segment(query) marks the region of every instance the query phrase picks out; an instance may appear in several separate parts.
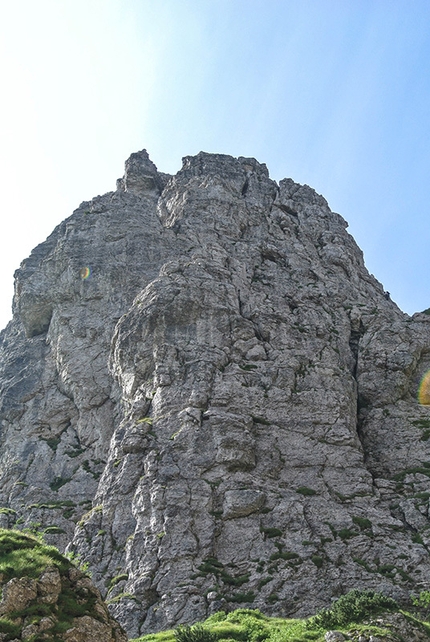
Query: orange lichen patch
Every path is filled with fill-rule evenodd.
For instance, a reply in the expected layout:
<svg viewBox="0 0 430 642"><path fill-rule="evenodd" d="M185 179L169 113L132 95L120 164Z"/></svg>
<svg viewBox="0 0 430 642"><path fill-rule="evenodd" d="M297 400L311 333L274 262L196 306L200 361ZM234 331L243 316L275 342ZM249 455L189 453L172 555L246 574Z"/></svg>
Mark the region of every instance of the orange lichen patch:
<svg viewBox="0 0 430 642"><path fill-rule="evenodd" d="M80 272L80 276L82 280L84 280L88 279L91 274L91 270L88 266L81 268Z"/></svg>
<svg viewBox="0 0 430 642"><path fill-rule="evenodd" d="M418 390L418 400L421 405L430 405L430 369L424 375L420 383Z"/></svg>

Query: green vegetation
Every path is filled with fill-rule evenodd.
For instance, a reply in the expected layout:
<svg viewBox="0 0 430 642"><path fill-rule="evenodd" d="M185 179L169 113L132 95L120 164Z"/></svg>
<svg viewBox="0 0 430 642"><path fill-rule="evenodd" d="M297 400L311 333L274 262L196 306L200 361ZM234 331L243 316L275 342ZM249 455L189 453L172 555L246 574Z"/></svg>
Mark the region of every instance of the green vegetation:
<svg viewBox="0 0 430 642"><path fill-rule="evenodd" d="M271 527L260 527L260 531L266 535L269 538L277 537L282 536L283 533L280 529Z"/></svg>
<svg viewBox="0 0 430 642"><path fill-rule="evenodd" d="M213 632L208 629L204 628L201 624L197 624L193 626L179 626L174 632L175 642L217 642L217 636Z"/></svg>
<svg viewBox="0 0 430 642"><path fill-rule="evenodd" d="M56 566L62 572L67 571L72 565L66 558L62 556L54 546L49 546L44 544L37 538L24 534L20 531L0 529L0 572L7 581L13 577L28 576L36 580L47 566Z"/></svg>
<svg viewBox="0 0 430 642"><path fill-rule="evenodd" d="M361 530L370 530L372 527L371 521L369 519L360 517L358 516L354 516L353 515L352 520Z"/></svg>
<svg viewBox="0 0 430 642"><path fill-rule="evenodd" d="M66 532L65 530L60 527L56 526L57 525L53 525L45 528L43 532L45 533L43 534L65 534Z"/></svg>
<svg viewBox="0 0 430 642"><path fill-rule="evenodd" d="M76 448L73 448L75 449L67 451L64 453L71 458L75 458L77 457L84 452L87 449L80 447Z"/></svg>
<svg viewBox="0 0 430 642"><path fill-rule="evenodd" d="M35 503L28 506L29 509L35 508L56 509L60 509L64 507L75 507L76 505L74 501L68 500L64 500L60 501L54 501L46 503Z"/></svg>
<svg viewBox="0 0 430 642"><path fill-rule="evenodd" d="M114 577L110 580L109 587L109 589L113 588L115 585L122 581L126 581L128 578L128 573L124 573Z"/></svg>
<svg viewBox="0 0 430 642"><path fill-rule="evenodd" d="M380 593L369 590L362 591L355 589L344 595L337 600L330 609L323 609L309 620L309 624L312 628L314 625L324 628L335 628L345 626L349 624L362 622L366 618L387 611L395 611L399 610L398 604L391 598L387 597Z"/></svg>
<svg viewBox="0 0 430 642"><path fill-rule="evenodd" d="M312 496L317 494L318 493L314 490L310 488L302 486L296 489L296 492L305 496Z"/></svg>
<svg viewBox="0 0 430 642"><path fill-rule="evenodd" d="M357 532L354 531L350 529L345 528L341 528L338 532L339 537L344 541L353 537L357 535Z"/></svg>
<svg viewBox="0 0 430 642"><path fill-rule="evenodd" d="M225 584L232 586L241 586L249 581L249 574L237 576L236 577L231 575L224 569L224 565L215 558L207 558L198 568L202 575L210 574L214 575ZM232 598L228 598L233 601Z"/></svg>
<svg viewBox="0 0 430 642"><path fill-rule="evenodd" d="M94 607L97 599L97 593L90 591L85 587L80 587L71 581L68 571L75 566L54 547L47 545L38 537L32 536L16 530L0 529L0 575L3 584L13 578L28 577L37 581L47 567L56 567L61 575L61 591L56 604L48 604L34 600L25 609L14 611L0 618L0 639L6 642L16 639L20 639L23 627L30 623L37 624L42 618L51 617L52 625L44 634L44 639L48 639L52 642L61 642L64 632L73 626L73 618L87 615L100 620L100 616ZM32 636L30 642L36 642L40 638Z"/></svg>
<svg viewBox="0 0 430 642"><path fill-rule="evenodd" d="M51 489L55 492L59 490L62 486L68 483L71 479L72 478L63 478L59 476L56 476L53 481L49 484Z"/></svg>
<svg viewBox="0 0 430 642"><path fill-rule="evenodd" d="M324 560L321 556L316 555L312 555L311 558L312 562L319 568L320 568L323 566Z"/></svg>
<svg viewBox="0 0 430 642"><path fill-rule="evenodd" d="M0 634L2 637L1 639L12 640L18 637L21 631L21 627L7 618L0 618Z"/></svg>
<svg viewBox="0 0 430 642"><path fill-rule="evenodd" d="M423 462L423 466L409 468L393 476L393 480L403 482L406 476L410 474L421 474L430 477L430 468L428 462Z"/></svg>
<svg viewBox="0 0 430 642"><path fill-rule="evenodd" d="M61 434L60 436L56 436L48 438L45 438L41 437L40 440L43 441L55 452L61 440Z"/></svg>
<svg viewBox="0 0 430 642"><path fill-rule="evenodd" d="M15 515L16 513L16 511L10 508L6 507L0 507L0 514Z"/></svg>
<svg viewBox="0 0 430 642"><path fill-rule="evenodd" d="M369 591L352 591L335 602L331 609L324 610L309 620L299 619L286 619L266 616L257 609L240 608L227 614L222 611L216 613L203 622L190 626L180 626L176 629L144 636L133 642L313 642L324 642L324 636L327 629L337 628L345 632L352 628L357 637L362 632L368 638L372 635L381 637L388 632L381 627L361 623L364 618L376 615L385 611L398 610L396 603L383 595ZM274 604L281 598L273 593L267 601Z"/></svg>
<svg viewBox="0 0 430 642"><path fill-rule="evenodd" d="M345 632L354 631L354 639L359 635L383 637L388 631L367 621L385 612L399 611L399 606L393 599L371 590L353 590L338 599L332 605L306 620L277 618L264 615L258 609L240 608L228 613L221 611L208 618L205 622L145 636L138 639L142 642L324 642L325 631L335 629ZM6 642L20 638L24 621L38 623L43 618L52 617L52 626L47 632L49 641L60 642L65 631L71 627L74 617L89 615L97 619L96 594L85 588L80 589L69 577L68 571L75 565L54 547L46 545L39 537L31 536L19 531L0 529L0 576L3 584L13 578L26 576L37 580L47 567L55 566L61 574L61 591L56 605L41 603L34 601L23 610L8 614L0 619L0 639ZM199 567L200 575L213 574L216 578L217 585L212 590L223 592L222 583L228 594L221 595L231 604L252 604L256 596L251 590L237 588L249 581L249 575L233 576L227 572L228 567L215 558L206 558ZM430 615L430 591L423 591L419 594L411 597L412 609L423 619ZM273 542L278 550L269 560L286 560L293 564L303 561L297 553L282 550L284 546L279 542ZM391 564L380 565L379 560L374 571L390 577L398 570ZM282 604L286 597L274 589L266 599L267 604ZM427 630L430 638L430 625L419 621L413 614L402 612L406 619ZM111 599L109 603L137 599L133 594L123 592ZM128 575L123 573L111 579L109 589L128 579ZM368 530L370 522L364 518L358 518L353 521L362 530ZM311 556L311 560L318 569L324 564L325 558L315 554ZM259 591L274 578L268 575L260 580ZM367 563L357 558L354 562L366 568ZM90 511L102 511L101 505ZM38 638L32 638L30 642L38 642ZM261 560L254 560L262 565Z"/></svg>
<svg viewBox="0 0 430 642"><path fill-rule="evenodd" d="M264 418L259 416L254 416L252 415L253 422L258 424L267 425L271 425L271 422Z"/></svg>

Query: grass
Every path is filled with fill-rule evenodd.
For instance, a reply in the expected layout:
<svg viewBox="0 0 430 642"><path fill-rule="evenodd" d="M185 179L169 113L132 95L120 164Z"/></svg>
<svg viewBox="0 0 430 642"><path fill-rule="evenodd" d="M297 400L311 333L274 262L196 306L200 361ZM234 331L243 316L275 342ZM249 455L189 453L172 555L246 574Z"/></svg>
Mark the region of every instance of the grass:
<svg viewBox="0 0 430 642"><path fill-rule="evenodd" d="M60 476L58 476L54 478L54 479L49 485L51 489L55 492L59 490L62 486L68 483L71 479L72 478L64 478Z"/></svg>
<svg viewBox="0 0 430 642"><path fill-rule="evenodd" d="M73 625L73 618L87 615L100 620L100 616L94 607L97 599L96 595L84 587L80 587L72 582L68 575L68 571L75 566L54 547L47 545L39 538L14 530L0 529L0 574L3 584L16 577L27 577L38 580L47 567L56 567L59 571L61 578L61 590L56 604L46 604L34 601L22 610L9 613L0 619L0 639L5 642L16 639L20 639L24 622L38 623L43 617L51 617L53 624L46 632L47 638L53 642L61 642L64 637L64 632ZM35 642L39 639L31 637L31 641Z"/></svg>
<svg viewBox="0 0 430 642"><path fill-rule="evenodd" d="M280 529L271 527L260 527L260 532L261 532L269 538L277 537L282 536L283 533Z"/></svg>
<svg viewBox="0 0 430 642"><path fill-rule="evenodd" d="M370 530L372 527L371 521L369 519L360 517L358 516L354 516L353 515L352 520L361 530Z"/></svg>
<svg viewBox="0 0 430 642"><path fill-rule="evenodd" d="M208 574L212 574L216 576L225 584L232 586L241 586L249 581L249 574L241 575L235 577L231 575L224 569L224 565L215 558L210 557L203 561L203 562L198 568L200 572L205 575Z"/></svg>
<svg viewBox="0 0 430 642"><path fill-rule="evenodd" d="M303 486L302 486L298 488L297 487L296 492L305 496L313 496L317 494L317 492L313 489Z"/></svg>
<svg viewBox="0 0 430 642"><path fill-rule="evenodd" d="M240 608L227 614L222 611L215 613L202 623L189 627L179 627L175 630L169 630L154 634L150 634L129 642L211 642L215 640L221 642L324 642L326 629L318 624L311 618L307 620L303 619L286 619L266 616L257 609ZM387 633L387 629L353 621L335 628L346 633L352 627L357 636L363 633L368 638L372 635L381 637ZM178 637L178 629L182 634ZM273 598L279 599L274 594Z"/></svg>
<svg viewBox="0 0 430 642"><path fill-rule="evenodd" d="M54 546L49 546L44 544L38 539L14 530L6 530L0 529L0 574L4 574L5 579L8 580L14 577L26 576L37 579L47 566L56 566L62 572L67 571L72 565L66 558L62 556Z"/></svg>

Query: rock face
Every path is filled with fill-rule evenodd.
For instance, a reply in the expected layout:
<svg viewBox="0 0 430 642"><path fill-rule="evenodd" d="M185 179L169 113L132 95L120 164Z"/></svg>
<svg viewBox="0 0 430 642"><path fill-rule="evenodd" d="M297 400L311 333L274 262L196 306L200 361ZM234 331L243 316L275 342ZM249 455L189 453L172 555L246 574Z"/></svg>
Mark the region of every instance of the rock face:
<svg viewBox="0 0 430 642"><path fill-rule="evenodd" d="M201 153L184 159L182 169L173 177L159 173L144 151L131 156L116 191L82 204L22 265L16 274L15 317L2 334L0 385L1 405L0 517L5 525L39 523L52 543L75 550L90 566L96 583L111 603L111 610L133 636L243 605L280 615L308 615L351 588L375 588L401 600L413 589L429 588L430 407L417 404L418 383L430 367L430 316L403 314L364 265L361 252L345 229L347 224L314 190L285 178L279 185L270 179L266 167L253 159Z"/></svg>

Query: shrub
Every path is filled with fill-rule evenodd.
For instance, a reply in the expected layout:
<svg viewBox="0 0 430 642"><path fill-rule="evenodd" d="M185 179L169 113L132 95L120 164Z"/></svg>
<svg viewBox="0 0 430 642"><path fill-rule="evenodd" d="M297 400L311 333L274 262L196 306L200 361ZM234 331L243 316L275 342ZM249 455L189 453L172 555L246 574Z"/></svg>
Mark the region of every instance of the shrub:
<svg viewBox="0 0 430 642"><path fill-rule="evenodd" d="M282 536L283 533L280 529L271 527L262 527L261 526L260 531L269 538L278 537Z"/></svg>
<svg viewBox="0 0 430 642"><path fill-rule="evenodd" d="M321 556L316 555L312 555L311 558L312 562L319 568L320 568L323 566L324 560Z"/></svg>
<svg viewBox="0 0 430 642"><path fill-rule="evenodd" d="M316 625L325 628L334 628L338 626L344 626L351 623L357 623L370 616L386 611L393 611L398 609L397 603L391 598L371 590L360 590L354 589L339 598L330 609L323 609L309 620L311 626Z"/></svg>
<svg viewBox="0 0 430 642"><path fill-rule="evenodd" d="M303 486L296 489L296 492L305 496L312 496L317 494L317 492L313 489Z"/></svg>
<svg viewBox="0 0 430 642"><path fill-rule="evenodd" d="M358 525L361 530L365 530L373 528L372 527L371 521L369 519L360 517L358 516L354 516L353 515L352 520L356 525Z"/></svg>
<svg viewBox="0 0 430 642"><path fill-rule="evenodd" d="M201 624L197 624L193 626L181 626L177 627L174 631L175 642L217 642L217 637L214 633L209 630L204 628Z"/></svg>
<svg viewBox="0 0 430 642"><path fill-rule="evenodd" d="M428 620L430 613L430 591L426 590L422 590L418 596L411 595L411 601L419 615L420 619Z"/></svg>
<svg viewBox="0 0 430 642"><path fill-rule="evenodd" d="M412 604L415 606L422 608L429 608L430 606L430 591L421 591L418 597L414 596L411 597Z"/></svg>

